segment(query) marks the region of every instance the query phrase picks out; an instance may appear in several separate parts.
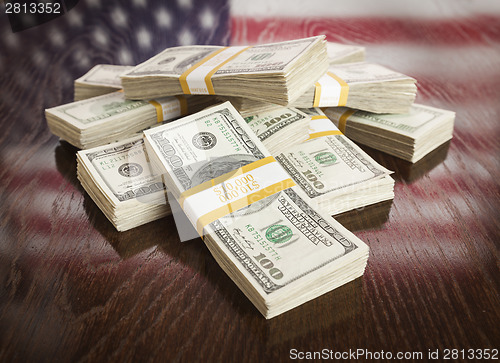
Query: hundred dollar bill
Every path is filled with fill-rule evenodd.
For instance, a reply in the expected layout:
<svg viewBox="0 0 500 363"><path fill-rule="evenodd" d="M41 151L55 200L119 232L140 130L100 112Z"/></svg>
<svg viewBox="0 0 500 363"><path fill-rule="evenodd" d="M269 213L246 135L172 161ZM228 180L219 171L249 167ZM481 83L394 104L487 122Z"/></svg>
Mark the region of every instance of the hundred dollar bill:
<svg viewBox="0 0 500 363"><path fill-rule="evenodd" d="M394 198L394 180L389 176L392 172L381 166L343 135L328 135L312 139L299 145L291 147L276 155L276 159L307 195L309 199L314 201L324 210L333 215L357 208Z"/></svg>
<svg viewBox="0 0 500 363"><path fill-rule="evenodd" d="M416 96L416 80L412 78L379 65L361 62L331 65L328 71L316 82L311 82L307 91L294 101L290 102L287 106L301 108L346 106L353 108L378 113L403 113L408 111ZM270 101L260 101L234 95L230 97L219 97L231 102L245 116L249 116L253 109L265 110Z"/></svg>
<svg viewBox="0 0 500 363"><path fill-rule="evenodd" d="M347 106L353 108L378 113L402 113L408 111L415 98L417 89L415 79L377 64L360 62L334 65L330 66L328 72L295 101L290 104L297 108Z"/></svg>
<svg viewBox="0 0 500 363"><path fill-rule="evenodd" d="M160 218L171 213L169 205L166 201L164 184L160 176L154 173L150 167L145 150L142 134L132 138L108 145L80 151L77 154L77 175L83 187L105 215L119 231L124 231Z"/></svg>
<svg viewBox="0 0 500 363"><path fill-rule="evenodd" d="M99 96L50 108L45 111L47 121L50 131L62 139L79 148L89 148L127 138L156 124L176 118L189 112L195 112L217 101L210 96L184 96L166 97L148 101L138 100L129 100L125 99L123 92L114 92Z"/></svg>
<svg viewBox="0 0 500 363"><path fill-rule="evenodd" d="M307 114L295 108L279 106L269 111L258 113L244 118L246 122L272 155L274 155L287 147L287 145L305 140L308 134L310 118Z"/></svg>
<svg viewBox="0 0 500 363"><path fill-rule="evenodd" d="M132 69L134 67L132 66L100 64L95 66L81 77L74 81L74 100L77 101L117 91L121 89L121 84L120 75Z"/></svg>
<svg viewBox="0 0 500 363"><path fill-rule="evenodd" d="M360 143L414 163L436 148L452 138L455 115L455 112L417 104L413 104L407 114L377 114L344 108L326 108L325 113L348 137Z"/></svg>
<svg viewBox="0 0 500 363"><path fill-rule="evenodd" d="M294 181L307 195L308 200L314 200L325 211L333 215L394 198L394 180L389 176L392 172L383 167L340 132L337 128L320 109L316 108L298 110L290 107L282 107L271 112L264 112L254 116L245 118L250 127L264 145L284 168ZM302 129L298 130L298 123Z"/></svg>
<svg viewBox="0 0 500 363"><path fill-rule="evenodd" d="M128 99L145 99L183 94L206 94L232 96L236 95L256 100L285 105L299 97L315 81L326 72L329 64L324 36L307 38L271 44L258 45L246 47L194 46L173 47L167 49L121 76L122 86Z"/></svg>
<svg viewBox="0 0 500 363"><path fill-rule="evenodd" d="M368 255L368 247L333 219L305 201L300 190L288 181L288 177L253 133L235 109L228 102L173 122L143 132L151 161L164 175L168 189L173 191L194 226L198 227L203 219L204 241L218 263L266 318L271 318L335 288L363 274Z"/></svg>

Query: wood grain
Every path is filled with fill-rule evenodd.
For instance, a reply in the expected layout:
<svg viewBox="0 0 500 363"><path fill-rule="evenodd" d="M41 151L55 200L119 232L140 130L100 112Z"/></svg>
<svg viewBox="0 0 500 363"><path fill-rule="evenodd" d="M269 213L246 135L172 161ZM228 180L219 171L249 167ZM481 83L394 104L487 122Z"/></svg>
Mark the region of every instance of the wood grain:
<svg viewBox="0 0 500 363"><path fill-rule="evenodd" d="M339 219L372 248L365 276L267 322L218 266L200 239L180 243L172 218L166 218L123 233L117 232L76 180L75 148L49 134L42 110L72 100L72 81L96 63L135 63L178 41L175 34L156 32L154 26L142 20L147 14L143 8L129 27L115 25L108 16L119 3L111 1L99 8L80 3L72 12L82 15L82 23L68 21L70 13L45 25L10 35L5 15L0 15L3 34L0 70L0 361L72 362L147 361L288 361L291 349L306 351L365 349L375 352L424 352L437 349L500 348L500 313L498 247L500 237L499 209L500 91L498 18L434 21L394 21L381 27L378 19L354 23L348 27L334 26L334 19L314 24L311 18L294 36L306 36L322 32L336 33L335 39L367 46L373 60L415 76L419 83L418 102L457 111L454 139L414 165L366 147L371 156L396 173L395 200L341 215ZM239 33L262 41L281 36L280 19L260 30L243 23L233 24L233 41L240 40ZM213 33L193 32L195 42L228 43L230 26L219 23ZM150 49L134 44L141 24L155 36ZM175 21L193 21L195 15L187 13ZM99 42L94 33L102 30L108 40ZM63 44L54 44L54 34L61 33ZM430 58L413 56L425 52ZM461 57L448 56L456 51Z"/></svg>

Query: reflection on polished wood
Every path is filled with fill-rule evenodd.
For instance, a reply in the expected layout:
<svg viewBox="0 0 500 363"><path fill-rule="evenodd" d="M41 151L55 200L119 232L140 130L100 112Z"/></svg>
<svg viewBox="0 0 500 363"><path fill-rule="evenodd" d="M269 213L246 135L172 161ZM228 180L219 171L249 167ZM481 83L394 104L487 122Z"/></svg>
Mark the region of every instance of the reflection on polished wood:
<svg viewBox="0 0 500 363"><path fill-rule="evenodd" d="M393 201L389 200L366 206L353 210L332 216L345 227L351 231L356 231L380 228L389 218L389 214Z"/></svg>
<svg viewBox="0 0 500 363"><path fill-rule="evenodd" d="M401 159L374 149L364 145L358 145L379 163L394 172L391 176L397 181L403 181L407 183L411 183L419 179L429 172L435 167L442 163L446 158L451 142L452 141L448 141L436 148L416 163L412 163L408 161Z"/></svg>
<svg viewBox="0 0 500 363"><path fill-rule="evenodd" d="M83 190L76 177L76 149L50 134L42 110L72 100L72 81L96 63L137 63L178 40L174 31L153 32L151 47L136 45L137 31L151 29L136 22L150 15L151 8L135 8L130 28L115 24L108 15L124 4L113 1L80 3L71 11L82 16L81 22L67 15L38 27L0 38L0 318L0 362L136 362L141 361L274 362L288 361L291 349L306 351L364 349L374 352L424 352L447 349L498 349L500 340L500 312L498 248L500 225L499 219L500 91L498 76L499 17L484 18L413 20L382 22L368 18L352 23L338 18L317 23L315 19L304 19L304 28L292 32L308 36L325 32L334 40L366 45L369 59L415 77L418 81L417 102L458 112L453 139L414 165L374 150L366 149L373 157L395 173L395 199L337 216L339 220L370 246L370 257L363 277L273 319L266 321L214 260L200 238L181 244L171 216L120 234ZM257 36L241 22L232 27L240 35L265 41L282 32L279 20L257 23L265 30ZM227 42L229 27L220 26L206 37L202 31L191 33L200 44ZM190 24L194 20L192 13L178 12L179 24ZM8 29L6 14L0 14L0 30ZM221 15L228 8L220 5Z"/></svg>

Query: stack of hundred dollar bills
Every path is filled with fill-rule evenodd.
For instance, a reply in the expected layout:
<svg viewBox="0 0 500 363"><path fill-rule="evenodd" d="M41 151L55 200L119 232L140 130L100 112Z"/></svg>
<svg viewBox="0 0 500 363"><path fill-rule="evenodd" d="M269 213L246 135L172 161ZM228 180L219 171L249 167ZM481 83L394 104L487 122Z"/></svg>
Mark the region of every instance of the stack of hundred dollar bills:
<svg viewBox="0 0 500 363"><path fill-rule="evenodd" d="M273 156L292 145L302 142L307 139L311 121L311 117L304 112L296 108L285 106L274 105L266 111L262 111L258 108L249 112L250 116L240 113L243 117L254 133L258 136L259 140L263 142L267 149Z"/></svg>
<svg viewBox="0 0 500 363"><path fill-rule="evenodd" d="M45 110L47 123L52 133L80 149L90 148L130 137L156 124L198 111L217 101L210 96L175 96L148 100L126 100L122 91L116 91L105 94L58 106Z"/></svg>
<svg viewBox="0 0 500 363"><path fill-rule="evenodd" d="M324 210L333 215L394 198L394 179L390 176L391 172L379 164L343 134L337 128L319 108L305 109L297 109L289 107L283 107L270 111L244 118L251 129L307 196L308 200L313 200ZM304 122L298 116L304 117L309 125L309 129L305 131L302 126L294 126ZM296 137L286 137L293 133Z"/></svg>
<svg viewBox="0 0 500 363"><path fill-rule="evenodd" d="M86 150L82 150L77 153L77 176L83 187L105 215L118 231L124 231L163 217L171 213L170 207L166 200L165 188L160 175L154 173L150 167L144 146L142 135L137 136L115 143Z"/></svg>
<svg viewBox="0 0 500 363"><path fill-rule="evenodd" d="M194 46L186 46L169 48L122 75L121 80L126 97L132 99L145 99L184 94L204 94L238 96L271 103L286 105L295 100L327 71L329 63L324 36L307 38L277 43L244 47Z"/></svg>
<svg viewBox="0 0 500 363"><path fill-rule="evenodd" d="M301 108L318 107L335 107L344 106L376 113L400 113L407 112L415 99L417 90L415 79L377 64L362 62L355 63L337 64L330 66L328 72L312 85L295 101L290 102L290 106ZM266 103L246 98L237 97L219 97L233 103L242 114L248 115L252 109L265 110Z"/></svg>
<svg viewBox="0 0 500 363"><path fill-rule="evenodd" d="M377 64L359 62L333 65L329 68L328 72L296 100L292 105L296 107L330 107L345 106L377 113L399 113L408 111L415 99L417 90L415 79ZM332 91L339 88L337 83L340 83L340 94L338 95Z"/></svg>
<svg viewBox="0 0 500 363"><path fill-rule="evenodd" d="M301 190L308 201L313 201L332 216L337 214L394 198L394 180L388 175L392 173L380 165L339 131L331 121L318 109L297 109L278 106L274 111L249 117L245 120L252 130L264 145L283 167ZM96 202L108 218L119 231L131 228L131 224L121 221L131 219L124 210L129 210L125 206L132 204L129 200L138 199L132 211L143 216L135 221L134 227L160 218L170 211L165 199L160 197L154 202L144 197L145 193L160 192L159 183L153 190L151 180L155 178L151 171L148 159L144 158L141 139L137 136L124 141L80 151L78 155L78 177L85 189ZM123 169L136 169L136 173L124 174ZM291 140L280 144L279 140ZM308 129L312 124L315 129Z"/></svg>
<svg viewBox="0 0 500 363"><path fill-rule="evenodd" d="M285 42L244 47L188 46L170 48L137 66L98 65L75 81L75 102L46 109L47 124L54 134L81 149L77 154L77 176L86 191L118 231L125 231L171 214L174 207L180 205L192 229L201 236L217 262L267 319L278 315L362 275L368 259L368 247L330 216L394 198L394 181L387 170L356 145L351 139L404 159L415 162L452 136L454 113L415 104L416 80L379 65L364 62L364 47L327 44L324 35Z"/></svg>
<svg viewBox="0 0 500 363"><path fill-rule="evenodd" d="M100 64L95 66L85 74L79 78L74 83L74 100L76 101L97 96L104 94L113 92L122 88L121 83L120 76L125 73L131 70L134 66L104 64ZM365 48L361 46L340 44L341 43L327 42L327 53L330 65L345 63L362 62L365 57Z"/></svg>
<svg viewBox="0 0 500 363"><path fill-rule="evenodd" d="M329 291L362 275L368 258L368 247L360 240L310 201L269 153L233 106L229 102L173 122L145 131L145 143L154 169L163 175L167 187L178 200L193 226L203 238L214 258L228 275L266 318L271 318Z"/></svg>
<svg viewBox="0 0 500 363"><path fill-rule="evenodd" d="M121 84L120 75L134 67L132 66L115 65L103 64L98 64L81 77L74 81L74 100L77 101L117 91L121 89Z"/></svg>
<svg viewBox="0 0 500 363"><path fill-rule="evenodd" d="M452 138L455 116L455 112L418 104L413 104L408 112L403 114L376 114L342 107L332 108L326 108L324 112L342 131L346 136L360 143L382 151L413 163L417 162L433 150Z"/></svg>

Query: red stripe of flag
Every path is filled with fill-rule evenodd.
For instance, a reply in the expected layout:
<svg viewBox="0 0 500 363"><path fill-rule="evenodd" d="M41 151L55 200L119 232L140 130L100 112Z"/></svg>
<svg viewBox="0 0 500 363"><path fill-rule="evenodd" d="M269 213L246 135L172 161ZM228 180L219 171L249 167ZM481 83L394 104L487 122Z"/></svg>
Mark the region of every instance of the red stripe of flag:
<svg viewBox="0 0 500 363"><path fill-rule="evenodd" d="M413 43L424 42L428 44L438 44L448 46L471 44L489 44L493 41L500 41L500 17L496 16L478 15L464 18L429 19L425 18L366 18L360 17L338 18L263 18L255 19L238 16L231 17L231 24L232 44L253 44L299 38L323 34L327 36L328 41L378 44L389 42Z"/></svg>

